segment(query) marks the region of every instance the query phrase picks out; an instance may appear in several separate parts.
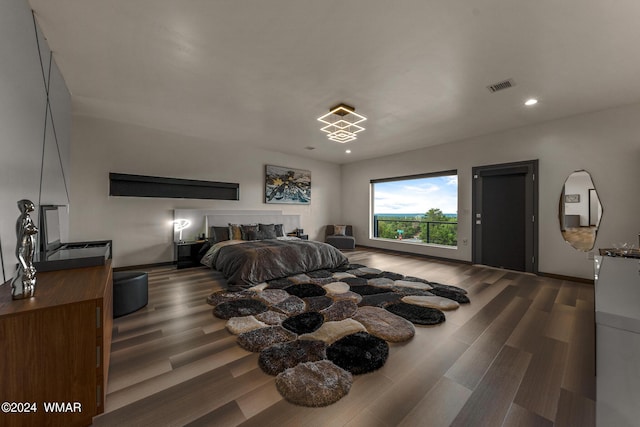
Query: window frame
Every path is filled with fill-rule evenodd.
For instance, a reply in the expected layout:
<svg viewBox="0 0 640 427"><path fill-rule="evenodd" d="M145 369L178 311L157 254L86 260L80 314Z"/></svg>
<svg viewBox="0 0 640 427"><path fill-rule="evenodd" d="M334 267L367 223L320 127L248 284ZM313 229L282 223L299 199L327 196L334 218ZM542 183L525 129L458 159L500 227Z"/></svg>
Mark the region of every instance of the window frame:
<svg viewBox="0 0 640 427"><path fill-rule="evenodd" d="M375 236L375 184L390 182L406 181L419 179L443 177L455 175L457 178L459 175L457 169L408 175L393 177L370 179L370 212L369 219L370 223L369 232L369 239L388 242L394 242L402 244L426 246L450 249L457 249L458 245L447 245L432 243L410 241L406 241ZM456 189L456 203L459 204L459 185ZM456 208L456 214L458 213ZM457 230L456 235L457 238Z"/></svg>

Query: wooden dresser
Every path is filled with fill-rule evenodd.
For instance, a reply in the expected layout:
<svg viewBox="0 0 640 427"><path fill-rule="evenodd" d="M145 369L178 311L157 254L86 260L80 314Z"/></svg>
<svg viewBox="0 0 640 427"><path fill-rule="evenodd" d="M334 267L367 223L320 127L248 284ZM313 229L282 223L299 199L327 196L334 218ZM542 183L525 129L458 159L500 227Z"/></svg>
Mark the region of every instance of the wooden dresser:
<svg viewBox="0 0 640 427"><path fill-rule="evenodd" d="M27 300L12 300L10 282L0 286L0 402L15 402L12 408L4 405L0 414L0 425L5 426L90 426L93 417L103 412L106 393L112 330L112 272L110 259L100 266L38 273L35 297ZM6 412L7 408L22 412ZM26 405L31 412L24 413Z"/></svg>

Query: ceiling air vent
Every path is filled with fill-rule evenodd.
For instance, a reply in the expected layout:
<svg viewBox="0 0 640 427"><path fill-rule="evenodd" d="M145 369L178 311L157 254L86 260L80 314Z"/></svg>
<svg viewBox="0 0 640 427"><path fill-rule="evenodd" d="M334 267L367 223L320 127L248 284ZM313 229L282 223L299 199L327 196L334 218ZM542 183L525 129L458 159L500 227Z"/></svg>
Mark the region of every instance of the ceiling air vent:
<svg viewBox="0 0 640 427"><path fill-rule="evenodd" d="M488 90L492 93L509 88L515 86L515 83L513 79L509 79L487 86Z"/></svg>
<svg viewBox="0 0 640 427"><path fill-rule="evenodd" d="M305 149L310 151L315 149L316 148L312 146L308 146L306 147L305 148Z"/></svg>

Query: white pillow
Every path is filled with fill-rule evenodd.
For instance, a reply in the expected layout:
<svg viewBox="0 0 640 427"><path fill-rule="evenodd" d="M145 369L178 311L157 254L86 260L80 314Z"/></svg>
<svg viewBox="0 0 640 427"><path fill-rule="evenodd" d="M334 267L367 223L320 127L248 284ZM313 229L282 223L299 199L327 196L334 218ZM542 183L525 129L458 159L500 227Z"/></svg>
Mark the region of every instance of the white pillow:
<svg viewBox="0 0 640 427"><path fill-rule="evenodd" d="M334 225L334 235L345 235L346 233L346 225Z"/></svg>

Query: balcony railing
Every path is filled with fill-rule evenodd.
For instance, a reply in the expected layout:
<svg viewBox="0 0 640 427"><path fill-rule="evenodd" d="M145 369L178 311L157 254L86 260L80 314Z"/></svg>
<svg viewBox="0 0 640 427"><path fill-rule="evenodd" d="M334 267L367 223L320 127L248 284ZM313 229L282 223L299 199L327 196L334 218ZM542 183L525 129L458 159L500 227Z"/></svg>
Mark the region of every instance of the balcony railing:
<svg viewBox="0 0 640 427"><path fill-rule="evenodd" d="M374 215L373 232L373 237L394 239L415 242L453 246L457 246L457 228L458 222L446 221L407 220L381 218ZM381 223L396 223L407 224L407 228L395 230L394 236L387 235L381 236L379 232ZM450 232L444 235L441 231L441 227L451 227ZM423 234L423 229L426 233L425 238L420 238ZM411 233L412 229L419 233ZM424 229L421 224L425 225Z"/></svg>

